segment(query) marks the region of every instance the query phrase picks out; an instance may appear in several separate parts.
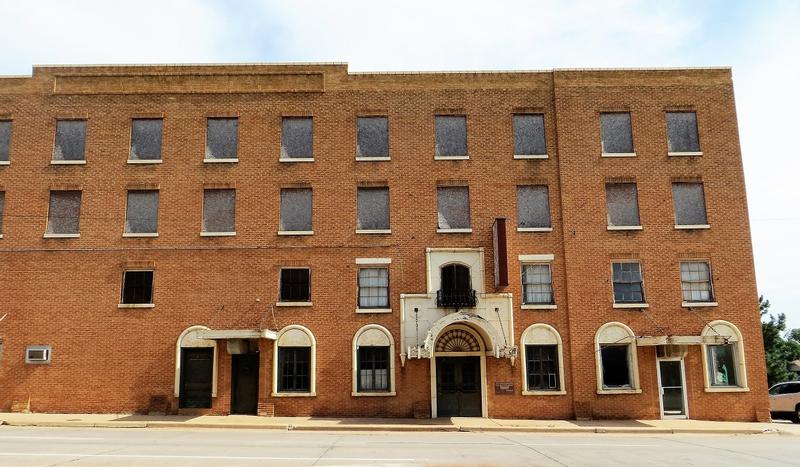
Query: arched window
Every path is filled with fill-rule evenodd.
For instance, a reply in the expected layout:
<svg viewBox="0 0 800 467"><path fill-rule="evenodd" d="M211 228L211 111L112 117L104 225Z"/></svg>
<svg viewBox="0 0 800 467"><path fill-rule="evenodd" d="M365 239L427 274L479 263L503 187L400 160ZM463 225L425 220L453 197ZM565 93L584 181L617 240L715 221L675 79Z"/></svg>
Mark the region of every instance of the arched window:
<svg viewBox="0 0 800 467"><path fill-rule="evenodd" d="M472 289L470 268L462 264L456 263L451 263L441 267L441 274L440 289L437 294L437 303L439 307L453 307L457 308L474 307L476 303L476 292Z"/></svg>
<svg viewBox="0 0 800 467"><path fill-rule="evenodd" d="M523 394L532 395L546 395L565 394L562 340L555 328L546 324L534 324L524 331L521 339L524 352L522 363L523 381Z"/></svg>
<svg viewBox="0 0 800 467"><path fill-rule="evenodd" d="M217 396L217 341L199 338L198 332L210 329L204 326L196 325L184 330L179 336L176 343L176 354L174 384L174 396L179 399L179 406L183 408L210 408L212 404L212 398Z"/></svg>
<svg viewBox="0 0 800 467"><path fill-rule="evenodd" d="M316 354L316 341L311 331L301 325L291 325L284 328L279 332L275 343L273 381L273 396L316 396L315 388Z"/></svg>
<svg viewBox="0 0 800 467"><path fill-rule="evenodd" d="M357 396L369 395L374 396L395 396L394 359L394 341L390 332L382 326L373 324L362 327L354 335L352 352L353 358L353 390L352 395Z"/></svg>
<svg viewBox="0 0 800 467"><path fill-rule="evenodd" d="M616 322L611 322L600 327L595 338L595 350L597 377L597 388L599 393L641 392L639 384L637 352L636 351L635 336L632 330L624 324Z"/></svg>
<svg viewBox="0 0 800 467"><path fill-rule="evenodd" d="M710 392L718 392L747 390L747 384L745 360L741 333L736 326L726 321L718 320L710 323L703 328L702 336L716 338L720 343L708 343L703 345L703 359L705 378L705 391Z"/></svg>

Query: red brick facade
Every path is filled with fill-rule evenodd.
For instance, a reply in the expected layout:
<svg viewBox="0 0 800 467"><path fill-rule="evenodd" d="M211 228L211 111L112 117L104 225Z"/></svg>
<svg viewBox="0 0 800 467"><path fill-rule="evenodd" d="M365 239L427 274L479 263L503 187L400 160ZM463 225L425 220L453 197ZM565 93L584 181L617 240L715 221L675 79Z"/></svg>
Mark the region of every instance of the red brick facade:
<svg viewBox="0 0 800 467"><path fill-rule="evenodd" d="M595 336L602 324L619 321L639 336L698 336L709 321L730 321L742 334L748 387L720 393L705 387L702 345L689 345L684 361L689 418L719 420L768 420L765 370L748 217L730 69L570 71L501 73L349 74L345 65L239 65L231 66L162 66L36 67L32 78L0 77L0 120L12 121L9 165L0 165L0 191L6 192L0 256L0 341L0 411L27 405L35 412L138 412L178 409L175 391L176 340L187 327L279 330L295 323L310 329L316 341L316 394L308 397L273 397L273 340L260 339L259 413L279 415L411 417L420 412L430 416L431 368L428 359L401 359L400 295L426 291L426 248L484 248L485 290L512 294L514 342L533 324L545 322L557 330L563 342L563 395L522 395L521 351L515 362L487 355L484 386L488 416L502 418L660 418L656 346L635 346L640 392L604 395L597 390ZM392 357L396 380L393 397L352 396L353 339L357 329L375 323L389 330L397 347ZM389 258L390 313L357 314L357 258ZM555 310L523 310L519 255L551 254ZM636 182L642 230L607 231L604 183L622 178ZM158 238L122 238L128 188L159 189ZM236 189L235 237L201 237L203 189L213 186ZM50 189L81 189L80 238L44 238ZM279 236L280 188L308 186L313 190L313 236ZM391 234L356 234L356 188L369 185L389 186ZM437 184L468 184L472 233L437 234ZM675 229L671 182L684 179L703 180L709 229ZM611 261L634 258L642 263L648 309L613 309ZM717 306L693 309L682 307L680 261L694 257L710 261ZM548 185L552 232L517 232L517 185ZM204 164L207 117L239 117L238 163ZM132 117L163 117L162 164L128 164ZM630 112L636 157L601 158L599 114L611 111ZM356 162L356 118L365 115L388 116L390 161ZM469 160L434 160L434 115L466 115ZM313 116L313 163L280 163L282 116ZM86 118L85 165L51 165L56 119ZM695 111L702 156L668 157L665 112L672 110ZM512 114L544 114L547 159L514 159ZM123 270L148 267L154 270L153 308L118 308ZM278 298L280 267L310 267L312 306L272 307ZM494 288L492 225L496 218L508 218L509 286ZM218 342L217 391L210 413L228 414L231 406L231 359L224 340ZM50 364L25 364L25 349L32 345L49 345L53 351ZM495 382L513 382L513 394L495 394Z"/></svg>

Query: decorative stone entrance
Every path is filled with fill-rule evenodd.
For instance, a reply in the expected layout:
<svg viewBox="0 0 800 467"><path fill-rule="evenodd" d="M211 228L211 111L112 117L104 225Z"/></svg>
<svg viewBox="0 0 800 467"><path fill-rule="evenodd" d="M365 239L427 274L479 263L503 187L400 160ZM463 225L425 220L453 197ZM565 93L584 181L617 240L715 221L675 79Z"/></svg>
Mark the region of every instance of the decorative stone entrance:
<svg viewBox="0 0 800 467"><path fill-rule="evenodd" d="M431 358L431 381L432 413L433 417L443 417L468 416L472 417L487 416L486 391L486 347L481 336L468 326L459 324L449 326L436 340L433 358Z"/></svg>

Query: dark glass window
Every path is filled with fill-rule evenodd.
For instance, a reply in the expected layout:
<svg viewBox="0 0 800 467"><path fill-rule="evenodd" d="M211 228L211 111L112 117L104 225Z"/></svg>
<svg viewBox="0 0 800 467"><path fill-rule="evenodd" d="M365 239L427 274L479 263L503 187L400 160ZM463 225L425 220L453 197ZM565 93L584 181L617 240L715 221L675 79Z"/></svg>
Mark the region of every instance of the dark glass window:
<svg viewBox="0 0 800 467"><path fill-rule="evenodd" d="M280 286L280 301L287 302L305 302L310 301L310 270L307 268L286 268L281 269Z"/></svg>
<svg viewBox="0 0 800 467"><path fill-rule="evenodd" d="M125 271L123 277L123 281L122 304L152 304L153 280L153 271Z"/></svg>
<svg viewBox="0 0 800 467"><path fill-rule="evenodd" d="M278 347L278 392L310 392L311 347Z"/></svg>
<svg viewBox="0 0 800 467"><path fill-rule="evenodd" d="M470 271L468 267L460 264L452 264L441 267L441 290L448 292L466 292L471 290L471 282Z"/></svg>
<svg viewBox="0 0 800 467"><path fill-rule="evenodd" d="M635 262L612 263L614 299L615 303L644 303L644 296L642 276L640 263Z"/></svg>
<svg viewBox="0 0 800 467"><path fill-rule="evenodd" d="M631 382L628 359L629 345L625 344L619 345L605 344L601 346L602 372L602 382L604 388L622 388L631 387Z"/></svg>
<svg viewBox="0 0 800 467"><path fill-rule="evenodd" d="M357 157L389 157L388 124L388 117L375 116L377 117L359 117L357 121Z"/></svg>
<svg viewBox="0 0 800 467"><path fill-rule="evenodd" d="M363 346L358 348L358 377L357 386L359 392L372 392L389 391L389 347L383 346Z"/></svg>
<svg viewBox="0 0 800 467"><path fill-rule="evenodd" d="M528 390L559 390L560 388L558 357L558 345L525 345L525 352Z"/></svg>
<svg viewBox="0 0 800 467"><path fill-rule="evenodd" d="M86 120L58 120L56 123L56 132L55 147L53 157L53 161L80 161L85 160Z"/></svg>

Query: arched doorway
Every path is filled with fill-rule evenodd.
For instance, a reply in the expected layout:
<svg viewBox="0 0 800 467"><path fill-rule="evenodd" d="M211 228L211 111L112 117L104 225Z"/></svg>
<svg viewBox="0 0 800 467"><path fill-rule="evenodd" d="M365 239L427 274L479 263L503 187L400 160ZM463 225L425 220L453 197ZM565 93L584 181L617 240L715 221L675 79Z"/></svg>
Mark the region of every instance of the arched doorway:
<svg viewBox="0 0 800 467"><path fill-rule="evenodd" d="M466 325L458 324L449 326L438 335L431 361L432 413L433 417L477 417L486 416L485 361L486 348L483 339L478 332Z"/></svg>

